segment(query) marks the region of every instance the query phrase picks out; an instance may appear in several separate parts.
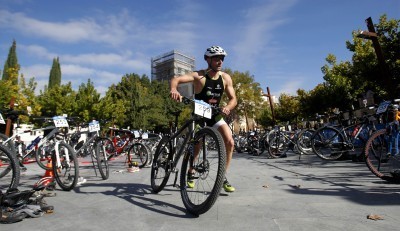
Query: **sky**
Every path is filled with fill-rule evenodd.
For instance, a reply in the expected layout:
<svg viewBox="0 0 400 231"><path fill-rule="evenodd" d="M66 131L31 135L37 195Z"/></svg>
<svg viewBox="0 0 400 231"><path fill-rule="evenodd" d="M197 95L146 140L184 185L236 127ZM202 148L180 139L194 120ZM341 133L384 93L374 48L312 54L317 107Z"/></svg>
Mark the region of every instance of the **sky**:
<svg viewBox="0 0 400 231"><path fill-rule="evenodd" d="M206 48L217 44L228 52L223 66L235 71L248 72L266 93L267 86L273 95L278 96L283 93L296 95L297 89L311 90L324 81L321 66L327 64L325 58L330 54L336 55L338 62L351 60L352 53L347 50L345 43L352 40L352 31L367 30L365 19L371 16L373 23L378 23L381 15L386 14L389 19L400 19L400 0L218 0L81 0L58 1L50 0L0 0L0 70L3 68L13 40L17 42L17 57L21 68L20 73L27 79L34 77L38 84L37 91L43 90L48 81L53 59L58 57L61 65L62 85L70 81L75 90L90 79L100 94L104 95L110 85L119 83L122 76L132 73L151 77L151 58L175 49L196 59L196 69L203 69L207 67L203 57Z"/></svg>

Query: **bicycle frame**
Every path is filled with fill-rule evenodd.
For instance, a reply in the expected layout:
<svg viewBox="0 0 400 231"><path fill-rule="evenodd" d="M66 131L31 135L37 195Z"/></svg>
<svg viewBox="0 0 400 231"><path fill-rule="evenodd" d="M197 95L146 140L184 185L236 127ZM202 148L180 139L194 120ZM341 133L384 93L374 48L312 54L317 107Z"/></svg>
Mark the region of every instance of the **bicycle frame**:
<svg viewBox="0 0 400 231"><path fill-rule="evenodd" d="M26 150L26 154L21 156L22 161L24 159L28 156L32 154L32 152L36 150L40 147L41 147L48 141L54 137L55 137L55 134L59 132L59 128L58 128L54 126L47 126L47 127L29 130L24 131L19 133L16 133L7 139L2 141L3 144L5 144L11 140L15 142L16 137L21 134L30 132L35 131L43 131L52 129L50 130L53 130L49 133L38 142L38 144L34 145L30 150ZM57 159L58 157L58 166L62 165L61 164L59 160L58 146L59 142L59 141L56 140L55 144L56 150L55 148L56 154ZM22 164L21 161L20 159L20 164ZM68 159L67 159L68 161L70 160Z"/></svg>

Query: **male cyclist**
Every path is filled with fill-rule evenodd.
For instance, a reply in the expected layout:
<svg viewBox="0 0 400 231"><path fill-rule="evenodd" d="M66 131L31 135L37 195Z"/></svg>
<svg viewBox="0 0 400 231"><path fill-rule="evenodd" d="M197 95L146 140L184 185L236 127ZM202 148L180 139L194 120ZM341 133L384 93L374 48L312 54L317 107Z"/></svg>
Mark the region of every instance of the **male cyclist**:
<svg viewBox="0 0 400 231"><path fill-rule="evenodd" d="M170 80L170 94L173 99L178 101L182 98L180 94L177 90L178 85L181 83L193 82L193 84L195 95L195 99L202 100L212 105L218 106L224 92L229 100L226 106L222 107L222 112L227 115L236 107L237 101L231 76L226 73L221 71L224 59L227 54L223 48L218 46L211 46L205 51L204 58L208 65L207 69L196 71L180 76L176 76ZM234 142L230 128L221 115L216 115L207 121L207 125L216 128L221 134L224 140L227 158L226 159L226 173L227 173L232 157L234 146ZM235 188L231 186L227 179L225 178L223 186L226 192L231 192L235 191ZM194 181L190 177L193 173L189 169L189 174L188 187L193 188L194 186Z"/></svg>

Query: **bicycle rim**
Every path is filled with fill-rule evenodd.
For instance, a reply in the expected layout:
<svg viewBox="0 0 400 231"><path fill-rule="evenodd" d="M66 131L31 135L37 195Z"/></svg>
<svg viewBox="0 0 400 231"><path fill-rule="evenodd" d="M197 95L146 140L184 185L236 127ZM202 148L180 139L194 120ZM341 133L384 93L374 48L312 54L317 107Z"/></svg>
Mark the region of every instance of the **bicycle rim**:
<svg viewBox="0 0 400 231"><path fill-rule="evenodd" d="M151 168L151 186L154 193L160 192L165 186L168 181L172 168L172 157L173 153L169 153L172 151L172 144L168 137L163 137L159 143L156 150Z"/></svg>
<svg viewBox="0 0 400 231"><path fill-rule="evenodd" d="M76 185L78 180L79 174L79 166L78 161L72 147L64 142L60 142L58 146L59 158L59 164L56 157L55 149L52 150L52 164L54 176L59 186L65 191L69 191L73 189Z"/></svg>
<svg viewBox="0 0 400 231"><path fill-rule="evenodd" d="M0 192L4 192L11 188L17 188L19 183L20 177L20 170L17 159L13 153L5 146L0 144Z"/></svg>
<svg viewBox="0 0 400 231"><path fill-rule="evenodd" d="M226 156L226 152L224 142L222 137L216 129L208 127L204 127L195 134L194 144L200 145L199 154L196 159L192 154L192 150L187 150L184 158L182 162L180 177L180 185L182 201L189 213L196 215L202 214L208 211L216 201L219 195L223 182L225 174ZM194 187L190 189L187 185L189 168L194 169ZM207 144L210 142L216 142L212 149Z"/></svg>
<svg viewBox="0 0 400 231"><path fill-rule="evenodd" d="M399 154L393 155L390 154L390 150L388 150L388 137L386 134L386 129L381 129L372 134L368 140L365 149L365 155L366 163L371 172L381 179L391 182L400 183L400 158Z"/></svg>

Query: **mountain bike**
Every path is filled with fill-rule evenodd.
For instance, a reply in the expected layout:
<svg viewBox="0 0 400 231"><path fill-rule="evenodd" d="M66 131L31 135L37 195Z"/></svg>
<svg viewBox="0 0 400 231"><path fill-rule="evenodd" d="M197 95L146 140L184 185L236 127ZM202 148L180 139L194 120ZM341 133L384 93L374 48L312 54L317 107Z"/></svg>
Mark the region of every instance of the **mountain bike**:
<svg viewBox="0 0 400 231"><path fill-rule="evenodd" d="M108 141L108 139L104 137L101 137L99 132L100 130L100 125L98 121L93 120L87 124L88 130L86 131L80 131L70 134L72 137L76 137L86 133L88 139L75 148L76 154L78 156L83 153L87 151L86 155L90 155L92 161L93 167L95 166L95 161L101 176L103 180L109 179L109 166L105 149L104 143ZM95 169L95 173L97 177L96 167Z"/></svg>
<svg viewBox="0 0 400 231"><path fill-rule="evenodd" d="M386 123L385 128L378 130L372 134L366 143L364 151L366 163L371 172L381 179L391 182L400 183L400 151L399 144L400 134L399 129L400 113L398 109L398 103L400 100L394 100L393 102L389 101L382 102L379 106L376 113L386 117L384 122Z"/></svg>
<svg viewBox="0 0 400 231"><path fill-rule="evenodd" d="M66 191L72 190L76 185L79 175L79 165L73 148L64 141L64 137L61 131L64 128L68 127L68 123L65 117L57 116L51 117L34 118L34 120L40 120L54 123L54 126L47 126L43 128L34 129L34 131L45 131L45 136L38 141L35 156L37 162L42 168L52 170L56 181L61 188ZM13 140L17 134L14 135L1 142L5 143L14 142Z"/></svg>
<svg viewBox="0 0 400 231"><path fill-rule="evenodd" d="M177 165L181 157L183 156L180 173L180 190L183 203L188 212L195 215L199 215L208 211L216 201L221 190L225 174L226 156L226 152L224 142L222 136L215 128L204 126L205 116L210 119L213 112L220 112L219 108L210 106L202 101L195 100L183 97L184 104L190 104L194 103L194 112L191 118L185 122L182 126L169 136L164 136L159 143L155 153L151 169L151 186L154 193L160 192L166 185L169 179L171 173L175 173L174 187L175 187L179 170L177 169ZM189 178L188 169L194 170L194 175L190 174L190 180L196 181L193 188L187 187L187 182ZM178 138L181 138L182 144L177 144ZM178 117L176 114L175 123L177 127ZM198 151L198 155L194 154Z"/></svg>

